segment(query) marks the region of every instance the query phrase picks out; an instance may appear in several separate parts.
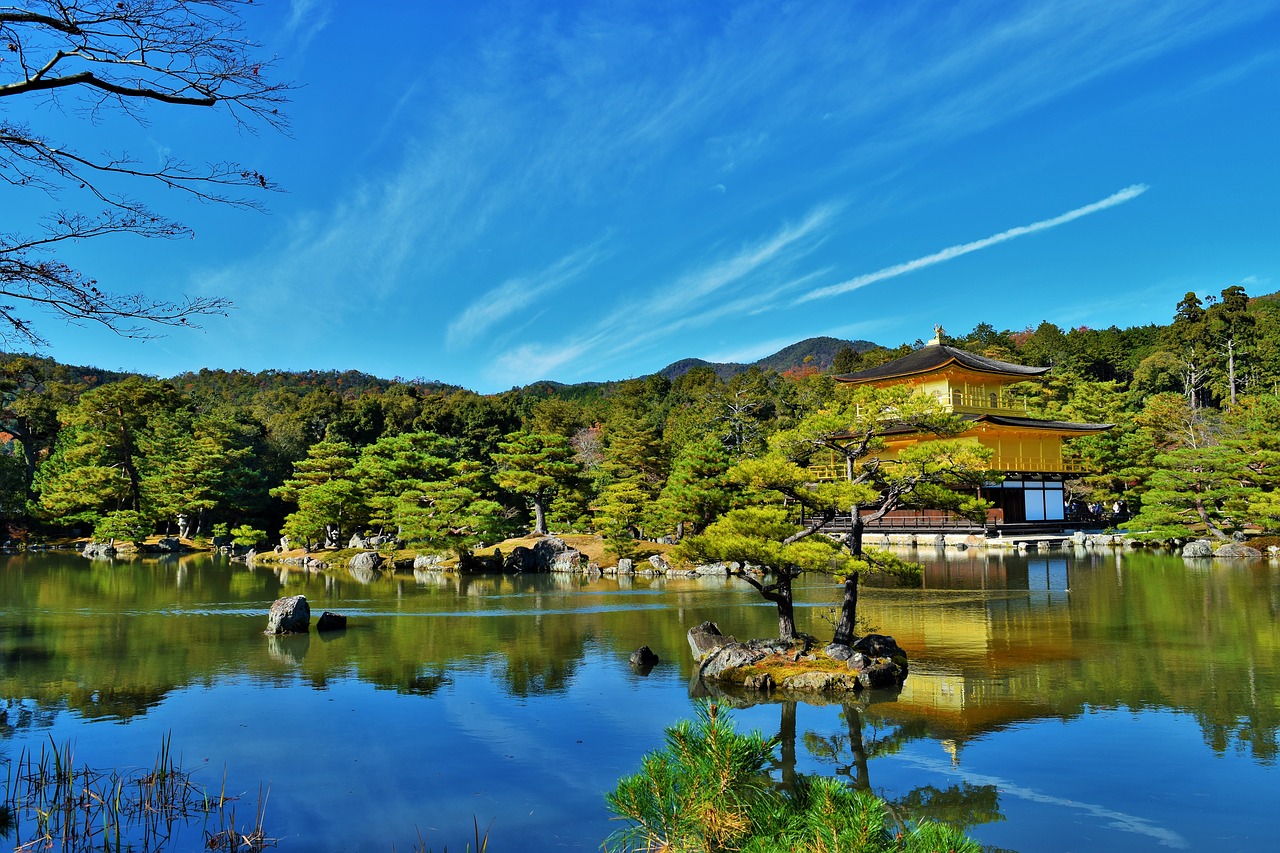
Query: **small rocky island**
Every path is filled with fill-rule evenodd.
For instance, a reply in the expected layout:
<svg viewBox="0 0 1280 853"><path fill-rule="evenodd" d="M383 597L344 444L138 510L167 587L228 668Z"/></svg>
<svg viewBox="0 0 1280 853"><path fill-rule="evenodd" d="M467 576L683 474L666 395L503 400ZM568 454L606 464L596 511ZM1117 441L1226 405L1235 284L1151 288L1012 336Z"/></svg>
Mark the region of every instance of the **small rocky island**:
<svg viewBox="0 0 1280 853"><path fill-rule="evenodd" d="M830 644L818 649L818 641L807 635L799 635L793 640L755 639L742 642L722 634L715 624L709 621L690 629L687 636L701 679L764 692L823 694L855 692L870 688L895 688L903 685L908 673L908 657L892 637L872 633L858 639L852 645Z"/></svg>

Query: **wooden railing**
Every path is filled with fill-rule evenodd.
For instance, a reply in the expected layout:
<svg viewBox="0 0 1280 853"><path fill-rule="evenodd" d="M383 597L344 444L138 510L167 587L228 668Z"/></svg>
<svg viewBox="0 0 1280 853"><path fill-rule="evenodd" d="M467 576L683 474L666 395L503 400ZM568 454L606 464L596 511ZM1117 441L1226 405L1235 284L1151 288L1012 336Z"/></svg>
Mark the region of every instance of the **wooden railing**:
<svg viewBox="0 0 1280 853"><path fill-rule="evenodd" d="M971 410L979 412L986 411L1005 411L1025 415L1027 411L1026 401L992 393L984 394L952 390L950 394L950 403L952 410L957 412Z"/></svg>
<svg viewBox="0 0 1280 853"><path fill-rule="evenodd" d="M887 514L882 518L875 521L865 521L865 530L883 532L893 530L936 529L981 530L983 525L968 518L943 510L897 510ZM838 515L823 527L823 531L829 533L840 533L847 532L851 525L851 516L847 513ZM986 525L998 525L1004 523L1004 513L1002 509L992 509L987 512ZM816 516L804 519L804 524L810 524L817 520Z"/></svg>

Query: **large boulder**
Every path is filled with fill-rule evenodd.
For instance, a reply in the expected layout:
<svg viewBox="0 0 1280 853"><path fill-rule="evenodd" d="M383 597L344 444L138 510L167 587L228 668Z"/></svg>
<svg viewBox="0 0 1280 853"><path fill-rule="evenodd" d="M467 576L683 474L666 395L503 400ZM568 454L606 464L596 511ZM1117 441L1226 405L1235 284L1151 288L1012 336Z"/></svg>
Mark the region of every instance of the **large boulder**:
<svg viewBox="0 0 1280 853"><path fill-rule="evenodd" d="M711 651L701 663L699 673L702 677L716 679L729 670L751 665L764 659L767 655L766 651L752 646L735 642L729 642L718 647Z"/></svg>
<svg viewBox="0 0 1280 853"><path fill-rule="evenodd" d="M538 556L535 550L522 546L516 546L502 563L502 571L509 574L518 573L533 573L539 571Z"/></svg>
<svg viewBox="0 0 1280 853"><path fill-rule="evenodd" d="M905 665L901 665L889 660L878 660L857 672L856 678L861 687L872 688L891 688L901 686L906 677Z"/></svg>
<svg viewBox="0 0 1280 853"><path fill-rule="evenodd" d="M905 680L908 674L908 659L905 651L900 648L892 636L869 634L856 640L851 646L852 652L862 655L865 660L865 667L860 669L858 679L866 687L887 687L900 686Z"/></svg>
<svg viewBox="0 0 1280 853"><path fill-rule="evenodd" d="M830 658L837 661L848 661L853 654L853 650L847 645L836 643L831 643L826 646L823 651Z"/></svg>
<svg viewBox="0 0 1280 853"><path fill-rule="evenodd" d="M1257 558L1262 556L1261 551L1252 547L1236 543L1228 543L1217 548L1213 553L1214 558Z"/></svg>
<svg viewBox="0 0 1280 853"><path fill-rule="evenodd" d="M566 550L570 550L570 546L560 538L555 536L545 536L537 541L534 546L534 550L541 555L545 554L549 557Z"/></svg>
<svg viewBox="0 0 1280 853"><path fill-rule="evenodd" d="M1214 553L1213 545L1210 541L1201 539L1188 542L1182 549L1181 555L1186 558L1203 558L1212 557Z"/></svg>
<svg viewBox="0 0 1280 853"><path fill-rule="evenodd" d="M851 649L872 658L881 657L892 657L900 655L905 657L905 653L898 645L893 637L879 634L868 634L852 642Z"/></svg>
<svg viewBox="0 0 1280 853"><path fill-rule="evenodd" d="M413 561L412 567L414 571L423 571L438 570L442 563L442 558L438 555L416 555Z"/></svg>
<svg viewBox="0 0 1280 853"><path fill-rule="evenodd" d="M633 560L629 558L619 558L615 574L622 575L630 575L634 574Z"/></svg>
<svg viewBox="0 0 1280 853"><path fill-rule="evenodd" d="M733 638L722 634L715 623L707 621L690 629L687 633L687 637L694 660L700 663L711 653L725 644L735 642Z"/></svg>
<svg viewBox="0 0 1280 853"><path fill-rule="evenodd" d="M348 567L353 573L358 572L372 572L378 570L382 562L382 557L377 552L371 551L367 551L355 555L351 557L348 563Z"/></svg>
<svg viewBox="0 0 1280 853"><path fill-rule="evenodd" d="M296 595L278 599L271 605L268 616L268 624L264 633L273 635L278 634L305 633L309 630L310 612L309 605L305 596L301 595Z"/></svg>
<svg viewBox="0 0 1280 853"><path fill-rule="evenodd" d="M555 572L576 572L583 568L586 562L583 553L573 549L568 549L557 554L550 565L549 570Z"/></svg>

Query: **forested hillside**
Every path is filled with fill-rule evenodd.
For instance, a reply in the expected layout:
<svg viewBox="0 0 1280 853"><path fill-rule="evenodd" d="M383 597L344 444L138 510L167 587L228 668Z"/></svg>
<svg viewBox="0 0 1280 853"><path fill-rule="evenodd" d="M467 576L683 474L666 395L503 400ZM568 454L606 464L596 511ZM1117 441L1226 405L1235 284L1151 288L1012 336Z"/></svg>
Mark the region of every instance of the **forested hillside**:
<svg viewBox="0 0 1280 853"><path fill-rule="evenodd" d="M831 353L833 339L811 339L772 357L790 365L785 371L752 365L723 379L712 365L696 364L678 375L569 386L547 382L488 396L436 382L381 379L356 372L202 371L161 379L58 364L49 358L0 356L5 452L0 454L0 512L12 535L47 535L72 529L177 532L208 536L216 523L316 543L371 529L393 530L429 549L462 551L472 543L530 527L600 531L617 544L632 536L697 532L741 502L752 487L738 473L744 460L778 458L803 466L807 450L780 450L782 435L841 405L834 375L877 365L911 350L847 342ZM1117 425L1105 434L1076 440L1072 450L1091 471L1069 485L1076 497L1106 502L1119 498L1140 511L1136 524L1161 536L1273 529L1280 521L1275 489L1280 446L1280 297L1249 298L1240 286L1203 301L1190 294L1171 309L1171 323L1122 329L1062 329L1051 323L1010 331L983 324L947 342L993 358L1053 368L1045 381L1018 385L1032 416Z"/></svg>

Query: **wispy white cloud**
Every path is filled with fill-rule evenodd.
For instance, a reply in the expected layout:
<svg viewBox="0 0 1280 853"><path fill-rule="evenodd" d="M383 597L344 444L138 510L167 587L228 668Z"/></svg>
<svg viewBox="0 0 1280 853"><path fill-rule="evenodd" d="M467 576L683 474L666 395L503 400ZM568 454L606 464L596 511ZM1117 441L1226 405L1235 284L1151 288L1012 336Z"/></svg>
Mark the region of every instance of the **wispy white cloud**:
<svg viewBox="0 0 1280 853"><path fill-rule="evenodd" d="M593 356L616 356L730 316L741 316L778 291L796 286L793 280L758 293L761 277L795 264L821 243L822 235L839 208L834 204L818 205L798 222L785 224L773 234L684 274L644 299L626 298L618 307L595 320L570 342L557 342L551 345L524 344L504 352L492 362L490 373L507 381L528 381L547 377L550 371Z"/></svg>
<svg viewBox="0 0 1280 853"><path fill-rule="evenodd" d="M1149 188L1144 184L1136 184L1125 188L1099 201L1072 210L1051 218L1016 227L982 239L948 247L932 254L855 277L840 283L816 289L800 297L797 302L802 303L843 294L874 283L899 276L941 263L1024 236L1058 227L1094 213L1125 203L1143 194Z"/></svg>
<svg viewBox="0 0 1280 853"><path fill-rule="evenodd" d="M458 317L447 325L446 342L450 347L456 347L484 334L497 325L546 299L549 295L582 276L602 255L601 244L597 244L575 251L546 268L531 275L512 278L482 295L464 309Z"/></svg>
<svg viewBox="0 0 1280 853"><path fill-rule="evenodd" d="M970 784L996 787L1002 796L1009 796L1045 806L1079 814L1103 823L1108 827L1150 838L1165 847L1181 850L1190 846L1187 840L1174 829L1159 824L1147 818L1114 809L1108 806L1054 795L1020 784L1011 779L970 771L936 759L916 754L899 754L893 759L938 774L959 778Z"/></svg>
<svg viewBox="0 0 1280 853"><path fill-rule="evenodd" d="M288 17L285 23L285 36L296 40L300 48L305 49L314 37L329 24L332 12L331 0L291 0Z"/></svg>
<svg viewBox="0 0 1280 853"><path fill-rule="evenodd" d="M825 239L834 244L833 214L849 237L853 217L868 214L857 196L917 196L899 184L867 192L892 169L914 170L919 152L948 145L1035 109L1108 74L1227 31L1266 9L1252 0L1225 5L1204 0L1037 0L940 15L912 3L877 7L818 0L811 4L741 3L725 14L664 16L618 4L584 2L546 14L516 6L413 63L398 100L366 124L372 150L357 177L338 169L327 182L260 255L212 274L210 281L231 282L230 296L272 318L289 309L328 317L375 312L450 318L444 342L456 346L519 315L473 298L484 290L498 303L532 290L543 294L562 321L553 333L527 329L516 347L489 335L488 375L503 383L553 366L580 374L611 354L638 351L724 319L772 310L777 297L815 284L801 261ZM1033 232L1015 230L812 292L807 301L829 296ZM303 41L349 12L330 0L292 0L287 26ZM725 244L802 209L811 216L765 240L701 266L690 260L703 245ZM528 273L549 256L569 258L604 230L612 234L609 257L582 271ZM844 208L814 209L814 198L842 198ZM1058 218L1024 228L1042 230L1070 220ZM597 286L588 300L574 289L587 282ZM558 338L568 322L576 329L572 343Z"/></svg>

